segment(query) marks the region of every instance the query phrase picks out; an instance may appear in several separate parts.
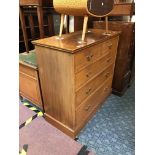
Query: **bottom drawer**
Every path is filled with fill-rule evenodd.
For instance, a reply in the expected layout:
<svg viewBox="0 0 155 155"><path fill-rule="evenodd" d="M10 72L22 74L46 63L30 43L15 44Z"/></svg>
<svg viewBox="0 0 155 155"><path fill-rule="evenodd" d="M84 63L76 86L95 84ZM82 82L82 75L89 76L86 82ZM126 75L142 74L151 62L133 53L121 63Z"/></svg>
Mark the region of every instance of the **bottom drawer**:
<svg viewBox="0 0 155 155"><path fill-rule="evenodd" d="M88 119L89 119L89 117L92 113L95 108L107 97L107 94L108 96L111 90L112 78L111 76L109 79L105 81L105 82L100 88L95 91L93 95L92 95L83 103L76 109L76 125L78 129L78 126L81 126L81 124Z"/></svg>

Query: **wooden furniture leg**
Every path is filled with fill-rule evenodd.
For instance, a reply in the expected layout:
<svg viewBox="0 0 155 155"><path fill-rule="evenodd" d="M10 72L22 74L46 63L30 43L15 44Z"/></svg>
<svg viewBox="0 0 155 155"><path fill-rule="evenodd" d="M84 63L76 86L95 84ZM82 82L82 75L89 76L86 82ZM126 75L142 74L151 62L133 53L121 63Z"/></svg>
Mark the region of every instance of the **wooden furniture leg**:
<svg viewBox="0 0 155 155"><path fill-rule="evenodd" d="M108 16L105 17L106 28L106 32L108 35L108 30L109 32L108 27Z"/></svg>
<svg viewBox="0 0 155 155"><path fill-rule="evenodd" d="M85 39L85 35L87 28L88 16L85 16L84 19L83 28L82 37L82 41L83 43Z"/></svg>
<svg viewBox="0 0 155 155"><path fill-rule="evenodd" d="M26 29L26 27L24 15L22 8L23 7L19 7L20 17L21 25L23 33L24 41L25 46L27 54L28 52L29 54L28 40Z"/></svg>
<svg viewBox="0 0 155 155"><path fill-rule="evenodd" d="M63 36L62 35L63 28L64 22L64 14L61 14L61 18L60 25L59 37Z"/></svg>
<svg viewBox="0 0 155 155"><path fill-rule="evenodd" d="M28 16L29 20L30 27L32 39L36 38L35 37L35 32L34 25L33 16L31 14Z"/></svg>
<svg viewBox="0 0 155 155"><path fill-rule="evenodd" d="M44 38L44 33L43 20L43 10L41 6L38 6L37 9L38 21L39 25L40 37L40 38Z"/></svg>

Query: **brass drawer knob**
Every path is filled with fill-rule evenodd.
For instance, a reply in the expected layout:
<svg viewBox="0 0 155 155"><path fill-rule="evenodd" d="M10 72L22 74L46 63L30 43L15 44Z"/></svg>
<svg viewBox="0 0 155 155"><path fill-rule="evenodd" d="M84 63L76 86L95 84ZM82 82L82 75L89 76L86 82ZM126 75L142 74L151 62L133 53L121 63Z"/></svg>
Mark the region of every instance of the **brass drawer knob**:
<svg viewBox="0 0 155 155"><path fill-rule="evenodd" d="M85 77L90 78L91 74L91 72L90 72L85 75L87 76Z"/></svg>
<svg viewBox="0 0 155 155"><path fill-rule="evenodd" d="M105 93L108 89L108 87L105 87L104 89Z"/></svg>
<svg viewBox="0 0 155 155"><path fill-rule="evenodd" d="M90 87L86 92L87 95L90 94L90 93L92 89Z"/></svg>
<svg viewBox="0 0 155 155"><path fill-rule="evenodd" d="M90 109L91 105L88 105L85 109L85 111L88 111Z"/></svg>
<svg viewBox="0 0 155 155"><path fill-rule="evenodd" d="M111 60L111 58L109 58L108 57L107 62L110 62Z"/></svg>
<svg viewBox="0 0 155 155"><path fill-rule="evenodd" d="M110 76L110 72L107 72L105 75L106 78Z"/></svg>
<svg viewBox="0 0 155 155"><path fill-rule="evenodd" d="M110 43L109 45L108 43L108 48L111 49L112 45L112 43Z"/></svg>
<svg viewBox="0 0 155 155"><path fill-rule="evenodd" d="M94 54L89 54L91 55L86 56L88 62L89 61L92 59L93 55Z"/></svg>

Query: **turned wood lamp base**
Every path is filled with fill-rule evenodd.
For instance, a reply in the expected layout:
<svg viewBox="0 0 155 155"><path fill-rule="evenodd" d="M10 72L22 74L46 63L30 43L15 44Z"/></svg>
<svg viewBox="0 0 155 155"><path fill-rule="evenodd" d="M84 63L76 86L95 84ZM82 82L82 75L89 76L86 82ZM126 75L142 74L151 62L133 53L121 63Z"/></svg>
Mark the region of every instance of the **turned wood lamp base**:
<svg viewBox="0 0 155 155"><path fill-rule="evenodd" d="M78 41L79 44L86 44L87 42L85 40L85 36L87 28L88 18L87 14L85 17L84 15L83 29L82 34L81 41ZM62 33L64 24L64 19L65 15L63 14L61 14L60 28L59 32L59 36L55 38L61 40L65 38L62 37Z"/></svg>
<svg viewBox="0 0 155 155"><path fill-rule="evenodd" d="M102 35L109 36L113 34L111 33L113 32L109 31L108 24L108 16L105 16L105 26L106 30L103 34L102 32Z"/></svg>
<svg viewBox="0 0 155 155"><path fill-rule="evenodd" d="M87 42L85 39L86 32L87 30L88 17L86 14L84 17L83 27L82 36L80 41L77 42L80 44L86 44ZM57 37L56 38L56 39L61 40L65 39L64 38L63 39L62 34L64 23L64 19L65 15L63 14L61 14L60 28L59 32L59 36ZM101 34L103 35L107 35L108 36L113 34L109 31L108 24L108 16L105 16L106 31L103 33Z"/></svg>

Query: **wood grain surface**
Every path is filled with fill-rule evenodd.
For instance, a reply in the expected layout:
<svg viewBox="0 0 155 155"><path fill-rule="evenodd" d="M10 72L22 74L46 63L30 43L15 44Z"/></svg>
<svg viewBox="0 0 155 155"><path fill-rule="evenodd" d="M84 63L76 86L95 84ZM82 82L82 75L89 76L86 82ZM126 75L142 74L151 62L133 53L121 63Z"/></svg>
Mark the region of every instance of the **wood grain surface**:
<svg viewBox="0 0 155 155"><path fill-rule="evenodd" d="M77 135L80 130L93 115L108 96L111 92L111 87L115 63L115 61L119 36L120 32L112 32L110 36L109 35L105 36L102 34L106 31L91 30L88 34L87 39L95 39L87 45L83 45L82 47L76 47L76 42L80 32L77 32L65 35L62 34L63 40L58 40L54 37L39 40L34 42L37 56L37 59L41 84L42 93L44 101L45 117L47 121L48 121L59 129L73 138Z"/></svg>
<svg viewBox="0 0 155 155"><path fill-rule="evenodd" d="M92 46L101 42L106 41L119 35L120 33L120 31L110 31L111 35L104 35L105 31L106 30L96 29L88 29L87 33L86 34L86 40L85 38L86 44L80 44L79 41L81 41L81 37L82 31L78 31L73 33L68 34L64 34L63 37L65 39L58 39L58 36L55 36L47 38L36 40L31 42L35 45L37 45L42 46L54 49L64 51L62 52L74 53L87 47Z"/></svg>

